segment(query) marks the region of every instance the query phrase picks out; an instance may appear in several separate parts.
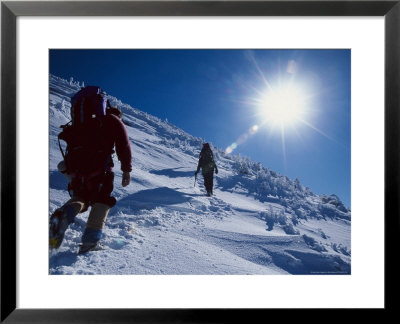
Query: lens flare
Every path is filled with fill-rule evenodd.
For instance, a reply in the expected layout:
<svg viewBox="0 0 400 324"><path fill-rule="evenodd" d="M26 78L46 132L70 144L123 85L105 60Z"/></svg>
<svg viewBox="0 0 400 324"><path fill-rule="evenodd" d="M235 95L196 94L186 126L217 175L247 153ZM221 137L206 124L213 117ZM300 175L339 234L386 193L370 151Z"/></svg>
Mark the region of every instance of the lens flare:
<svg viewBox="0 0 400 324"><path fill-rule="evenodd" d="M236 142L234 142L229 146L225 149L225 153L228 154L232 153L238 146L246 142L249 138L249 137L253 135L258 131L259 127L258 125L254 125L245 133L239 136L239 137Z"/></svg>
<svg viewBox="0 0 400 324"><path fill-rule="evenodd" d="M254 125L254 126L250 128L249 133L251 135L253 135L258 131L259 127L258 125Z"/></svg>

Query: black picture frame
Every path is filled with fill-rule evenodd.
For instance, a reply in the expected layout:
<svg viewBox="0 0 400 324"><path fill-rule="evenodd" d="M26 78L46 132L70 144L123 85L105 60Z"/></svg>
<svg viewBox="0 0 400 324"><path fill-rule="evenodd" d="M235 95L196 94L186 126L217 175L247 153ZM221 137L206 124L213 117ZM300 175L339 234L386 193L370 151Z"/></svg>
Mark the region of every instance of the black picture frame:
<svg viewBox="0 0 400 324"><path fill-rule="evenodd" d="M236 322L241 318L248 319L244 322L253 322L265 316L265 309L95 309L17 309L17 304L16 226L17 196L16 115L16 68L17 40L16 19L20 16L383 16L385 20L385 176L385 303L384 311L395 310L397 305L395 295L399 280L397 272L394 266L395 258L399 255L395 240L399 237L400 222L399 217L400 198L399 191L399 148L400 60L400 0L390 1L275 1L256 1L85 1L1 1L1 8L1 244L1 322L10 323L145 323L153 322L162 323Z"/></svg>

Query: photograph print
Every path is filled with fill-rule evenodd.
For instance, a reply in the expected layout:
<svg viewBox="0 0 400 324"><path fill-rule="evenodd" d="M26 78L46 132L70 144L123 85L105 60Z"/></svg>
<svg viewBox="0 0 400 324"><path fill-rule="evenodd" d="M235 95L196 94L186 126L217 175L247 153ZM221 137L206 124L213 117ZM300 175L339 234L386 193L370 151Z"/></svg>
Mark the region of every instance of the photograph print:
<svg viewBox="0 0 400 324"><path fill-rule="evenodd" d="M49 275L343 275L351 275L351 49L49 49Z"/></svg>

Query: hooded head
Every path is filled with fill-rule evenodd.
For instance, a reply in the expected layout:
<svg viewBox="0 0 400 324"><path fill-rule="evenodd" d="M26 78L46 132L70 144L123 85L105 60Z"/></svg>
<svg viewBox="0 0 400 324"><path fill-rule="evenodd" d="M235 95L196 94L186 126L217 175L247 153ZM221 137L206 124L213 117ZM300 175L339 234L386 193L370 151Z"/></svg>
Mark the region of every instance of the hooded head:
<svg viewBox="0 0 400 324"><path fill-rule="evenodd" d="M122 119L122 113L121 109L116 106L114 106L107 109L107 114L111 114L116 116L120 119Z"/></svg>

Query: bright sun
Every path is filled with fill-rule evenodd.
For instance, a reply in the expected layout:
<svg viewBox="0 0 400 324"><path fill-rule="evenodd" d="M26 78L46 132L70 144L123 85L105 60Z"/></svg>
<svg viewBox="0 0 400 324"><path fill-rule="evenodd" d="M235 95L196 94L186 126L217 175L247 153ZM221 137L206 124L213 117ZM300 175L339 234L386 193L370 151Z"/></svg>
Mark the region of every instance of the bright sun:
<svg viewBox="0 0 400 324"><path fill-rule="evenodd" d="M306 94L299 86L289 85L281 86L275 89L269 89L259 102L260 113L263 119L263 122L278 126L289 126L301 120L306 111Z"/></svg>

